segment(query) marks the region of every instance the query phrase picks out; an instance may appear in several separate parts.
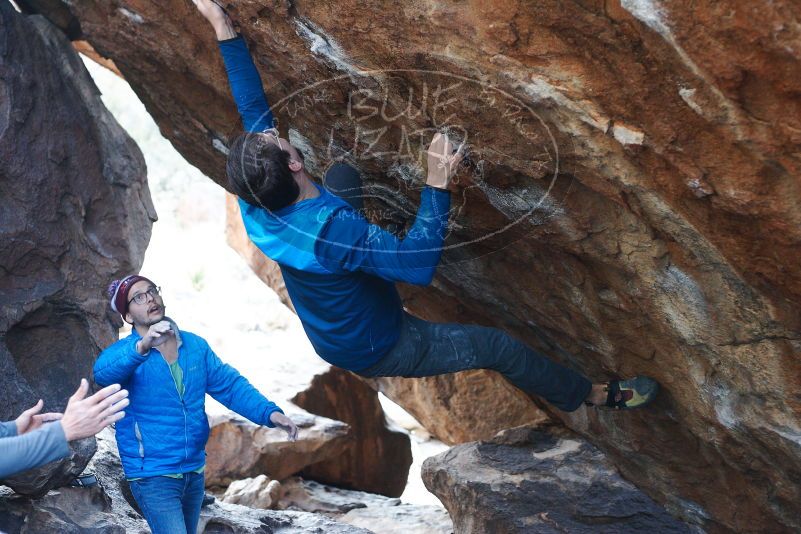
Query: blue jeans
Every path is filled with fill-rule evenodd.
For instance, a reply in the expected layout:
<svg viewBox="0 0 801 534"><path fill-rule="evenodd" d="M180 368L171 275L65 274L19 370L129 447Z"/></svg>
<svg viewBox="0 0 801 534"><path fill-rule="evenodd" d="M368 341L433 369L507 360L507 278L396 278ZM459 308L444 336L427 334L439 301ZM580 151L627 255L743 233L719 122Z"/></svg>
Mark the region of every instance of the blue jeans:
<svg viewBox="0 0 801 534"><path fill-rule="evenodd" d="M191 472L184 474L182 479L161 476L149 477L129 482L130 488L153 534L196 534L202 502L204 497L204 474Z"/></svg>
<svg viewBox="0 0 801 534"><path fill-rule="evenodd" d="M431 323L405 313L398 342L389 353L376 363L358 374L367 377L394 376L409 377L423 377L474 369L490 369L501 373L517 387L525 392L536 394L563 411L573 411L580 407L590 392L592 383L580 374L556 363L499 329L472 325Z"/></svg>
<svg viewBox="0 0 801 534"><path fill-rule="evenodd" d="M345 163L338 162L330 166L325 173L323 180L323 185L328 191L342 199L357 211L361 212L364 208L361 177L358 171L351 166Z"/></svg>

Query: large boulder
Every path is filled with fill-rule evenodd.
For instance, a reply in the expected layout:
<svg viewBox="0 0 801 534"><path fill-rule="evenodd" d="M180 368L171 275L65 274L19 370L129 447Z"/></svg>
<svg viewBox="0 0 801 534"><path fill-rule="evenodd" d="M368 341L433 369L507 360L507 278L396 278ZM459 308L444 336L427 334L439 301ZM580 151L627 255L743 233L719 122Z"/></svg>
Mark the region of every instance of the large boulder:
<svg viewBox="0 0 801 534"><path fill-rule="evenodd" d="M569 532L573 534L632 532L688 533L700 531L677 520L641 491L620 477L601 451L581 438L561 429L524 427L506 430L489 441L459 445L425 461L423 468L423 479L428 489L437 495L449 511L458 534L496 534Z"/></svg>
<svg viewBox="0 0 801 534"><path fill-rule="evenodd" d="M227 4L250 44L283 130L305 153L309 169L319 177L329 160L347 158L361 169L369 185L369 212L375 221L402 227L414 212L422 174L415 155L434 129L448 127L473 145L473 166L454 188L452 233L433 287L406 301L410 310L432 318L498 325L597 380L614 375L651 374L665 386L659 402L643 414L594 414L581 410L562 419L607 452L625 476L687 518L712 528L773 532L801 529L801 402L796 394L801 367L801 211L799 202L801 94L798 6L792 1L670 3L644 0L432 3L294 1L271 3L243 0ZM70 3L86 39L129 80L172 143L192 162L222 184L226 146L240 129L212 33L189 2L85 1Z"/></svg>
<svg viewBox="0 0 801 534"><path fill-rule="evenodd" d="M100 95L80 59L64 35L41 16L21 16L8 1L0 3L0 241L0 420L10 420L42 398L47 411L61 411L83 377L89 378L94 357L116 338L116 330L107 315L105 288L113 277L139 269L156 215L146 183L146 168L141 152L102 104ZM69 458L3 481L20 493L37 494L62 484L81 472L94 451L94 439L74 444Z"/></svg>
<svg viewBox="0 0 801 534"><path fill-rule="evenodd" d="M299 427L299 433L296 442L289 441L285 432L279 429L256 425L230 412L225 414L217 414L210 417L211 430L207 445L206 486L225 486L235 480L265 474L271 478L281 480L319 462L340 457L351 445L354 439L345 423L305 413L293 412L289 414Z"/></svg>
<svg viewBox="0 0 801 534"><path fill-rule="evenodd" d="M405 489L412 460L410 438L406 432L391 425L385 415L376 392L352 373L332 366L327 372L314 377L308 389L299 393L293 398L293 402L307 411L347 423L352 431L353 439L350 446L338 456L306 467L302 472L304 476L321 482L352 489L395 497L400 496Z"/></svg>

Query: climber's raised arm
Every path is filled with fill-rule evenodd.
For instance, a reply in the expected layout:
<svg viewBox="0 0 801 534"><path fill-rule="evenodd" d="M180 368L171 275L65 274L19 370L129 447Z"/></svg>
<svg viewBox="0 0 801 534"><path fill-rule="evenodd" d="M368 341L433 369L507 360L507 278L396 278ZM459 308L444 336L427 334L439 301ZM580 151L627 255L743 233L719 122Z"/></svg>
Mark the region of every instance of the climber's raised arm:
<svg viewBox="0 0 801 534"><path fill-rule="evenodd" d="M243 123L244 130L251 132L261 132L274 126L273 117L258 73L243 38L236 32L233 25L225 11L213 0L193 0L199 11L209 22L214 29L226 68L232 93Z"/></svg>

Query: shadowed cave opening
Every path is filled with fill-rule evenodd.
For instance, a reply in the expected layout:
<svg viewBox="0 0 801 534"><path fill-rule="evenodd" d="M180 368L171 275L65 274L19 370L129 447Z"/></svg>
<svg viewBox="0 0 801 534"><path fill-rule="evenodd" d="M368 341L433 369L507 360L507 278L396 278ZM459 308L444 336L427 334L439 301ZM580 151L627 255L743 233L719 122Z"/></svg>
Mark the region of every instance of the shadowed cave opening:
<svg viewBox="0 0 801 534"><path fill-rule="evenodd" d="M74 387L81 379L90 375L94 356L99 349L90 341L89 326L80 310L56 303L48 303L28 314L7 332L6 343L18 369L38 397L44 399L49 410L63 410L70 395L74 394ZM84 354L85 358L77 365L72 361L65 360L61 355L72 353Z"/></svg>

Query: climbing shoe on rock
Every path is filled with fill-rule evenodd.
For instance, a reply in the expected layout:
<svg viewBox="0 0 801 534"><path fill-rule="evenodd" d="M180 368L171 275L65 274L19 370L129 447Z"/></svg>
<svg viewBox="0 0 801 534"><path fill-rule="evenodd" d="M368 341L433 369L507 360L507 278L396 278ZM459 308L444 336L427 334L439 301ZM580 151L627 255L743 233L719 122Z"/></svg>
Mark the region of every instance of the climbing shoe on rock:
<svg viewBox="0 0 801 534"><path fill-rule="evenodd" d="M651 402L656 396L659 389L659 384L651 378L643 376L638 376L633 378L624 380L611 380L607 385L605 389L607 396L606 402L603 407L614 409L631 409L643 407Z"/></svg>

